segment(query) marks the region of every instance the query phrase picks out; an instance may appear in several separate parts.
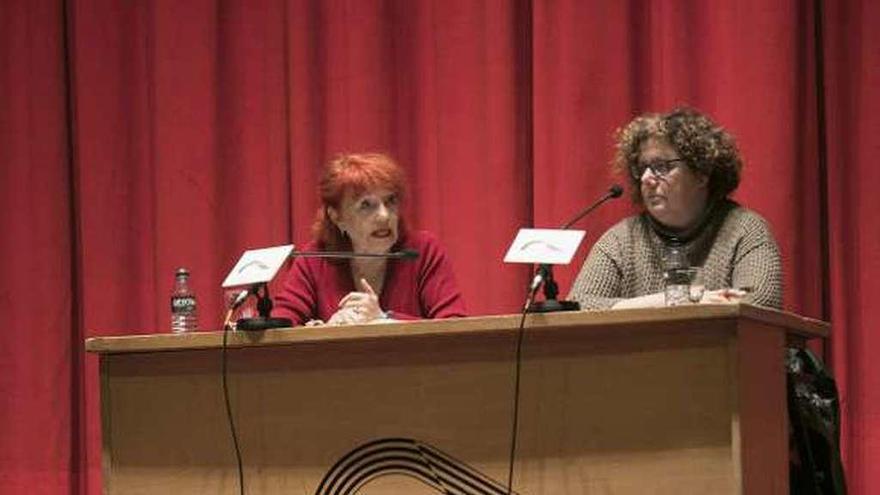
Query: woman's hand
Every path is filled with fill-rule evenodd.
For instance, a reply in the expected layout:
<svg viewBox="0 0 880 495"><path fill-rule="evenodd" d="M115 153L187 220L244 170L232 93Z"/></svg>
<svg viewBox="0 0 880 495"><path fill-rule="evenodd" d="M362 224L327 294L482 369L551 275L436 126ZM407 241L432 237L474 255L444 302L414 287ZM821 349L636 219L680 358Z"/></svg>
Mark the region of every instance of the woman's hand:
<svg viewBox="0 0 880 495"><path fill-rule="evenodd" d="M704 291L699 301L700 304L736 304L741 302L744 297L748 294L748 291L739 289L725 288L726 289L710 290Z"/></svg>
<svg viewBox="0 0 880 495"><path fill-rule="evenodd" d="M625 299L618 301L612 306L612 309L623 309L646 308L661 307L665 306L665 294L661 292Z"/></svg>
<svg viewBox="0 0 880 495"><path fill-rule="evenodd" d="M700 304L736 304L742 302L742 299L748 294L748 290L728 288L715 290L706 290L691 301ZM653 294L620 300L612 306L612 309L625 309L640 308L665 307L665 295L663 292L653 293Z"/></svg>
<svg viewBox="0 0 880 495"><path fill-rule="evenodd" d="M354 324L367 323L382 317L383 313L379 305L378 296L365 279L361 278L360 283L363 290L360 292L351 292L341 299L339 303L339 310L332 316L328 322L330 324Z"/></svg>

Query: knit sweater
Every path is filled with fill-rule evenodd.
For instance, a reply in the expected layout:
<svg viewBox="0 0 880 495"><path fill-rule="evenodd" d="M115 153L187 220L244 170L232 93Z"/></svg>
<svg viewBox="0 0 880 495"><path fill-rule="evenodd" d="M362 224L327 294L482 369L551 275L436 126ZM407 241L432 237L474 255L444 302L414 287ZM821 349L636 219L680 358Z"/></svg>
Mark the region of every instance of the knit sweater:
<svg viewBox="0 0 880 495"><path fill-rule="evenodd" d="M746 288L751 291L744 297L743 302L779 309L782 304L782 273L779 249L766 221L756 213L729 201L723 201L708 213L695 233L678 240L666 233L645 213L624 219L606 232L593 247L572 287L569 298L578 301L584 309L606 309L622 299L636 297L660 292L664 289L663 270L663 256L670 244L679 244L686 252L691 266L698 267L706 290L729 288Z"/></svg>

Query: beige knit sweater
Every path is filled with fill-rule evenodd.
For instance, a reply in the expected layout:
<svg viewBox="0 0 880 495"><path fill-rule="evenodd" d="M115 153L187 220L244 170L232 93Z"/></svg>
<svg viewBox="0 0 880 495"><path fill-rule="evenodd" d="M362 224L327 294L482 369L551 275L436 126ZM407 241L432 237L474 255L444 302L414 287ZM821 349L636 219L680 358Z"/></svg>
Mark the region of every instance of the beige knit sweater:
<svg viewBox="0 0 880 495"><path fill-rule="evenodd" d="M584 309L605 309L622 299L657 293L663 290L663 257L668 245L677 242L685 249L692 266L700 267L703 281L707 290L726 288L750 288L751 292L744 298L744 302L779 309L782 304L782 273L779 249L766 221L757 214L730 201L724 201L709 213L696 233L681 239L675 239L654 227L646 214L626 218L607 231L594 245L573 285L569 298L578 301Z"/></svg>

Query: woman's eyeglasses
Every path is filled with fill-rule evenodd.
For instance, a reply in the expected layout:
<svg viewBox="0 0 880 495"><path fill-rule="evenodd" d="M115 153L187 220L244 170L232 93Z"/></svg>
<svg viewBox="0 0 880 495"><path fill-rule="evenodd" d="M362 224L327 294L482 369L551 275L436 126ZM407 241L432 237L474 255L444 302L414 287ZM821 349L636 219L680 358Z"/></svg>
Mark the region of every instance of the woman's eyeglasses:
<svg viewBox="0 0 880 495"><path fill-rule="evenodd" d="M685 160L681 158L673 158L675 159L661 160L656 160L643 163L641 162L630 165L630 173L635 181L640 181L646 169L650 170L653 176L660 178L664 177L675 168L677 167L679 162L685 162Z"/></svg>

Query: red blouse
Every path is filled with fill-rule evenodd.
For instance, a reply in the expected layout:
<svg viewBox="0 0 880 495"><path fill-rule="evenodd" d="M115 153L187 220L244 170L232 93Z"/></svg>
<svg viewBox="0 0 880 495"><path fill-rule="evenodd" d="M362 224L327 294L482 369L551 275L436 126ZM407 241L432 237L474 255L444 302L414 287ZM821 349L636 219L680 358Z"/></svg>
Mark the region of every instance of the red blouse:
<svg viewBox="0 0 880 495"><path fill-rule="evenodd" d="M383 288L379 298L380 307L395 319L430 319L466 316L466 308L445 251L433 235L425 231L411 232L398 242L392 250L412 249L420 253L416 260L388 260ZM314 258L295 258L286 276L282 289L274 298L273 316L290 318L295 326L300 325L311 319L328 320L338 309L338 303L346 295L355 289L348 263L331 263L328 259ZM313 241L303 250L320 250L320 246Z"/></svg>

